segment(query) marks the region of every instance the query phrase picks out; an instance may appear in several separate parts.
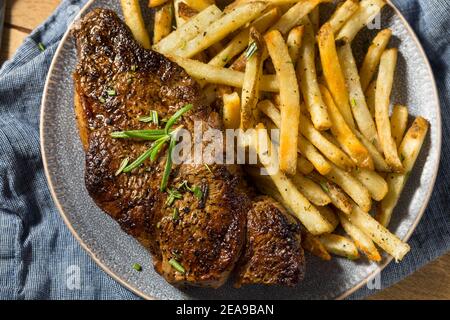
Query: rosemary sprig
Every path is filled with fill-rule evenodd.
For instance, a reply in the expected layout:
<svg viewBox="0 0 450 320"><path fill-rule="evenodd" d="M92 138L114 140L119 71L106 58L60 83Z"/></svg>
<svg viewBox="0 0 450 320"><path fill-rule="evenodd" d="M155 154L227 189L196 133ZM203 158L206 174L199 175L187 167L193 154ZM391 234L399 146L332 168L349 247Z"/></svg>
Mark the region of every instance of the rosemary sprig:
<svg viewBox="0 0 450 320"><path fill-rule="evenodd" d="M170 129L178 120L183 114L187 112L193 108L193 105L191 104L187 104L189 105L186 105L175 113L167 122L165 128L165 133L168 134Z"/></svg>
<svg viewBox="0 0 450 320"><path fill-rule="evenodd" d="M257 52L258 48L258 46L256 42L252 42L248 47L245 52L245 58L248 60Z"/></svg>
<svg viewBox="0 0 450 320"><path fill-rule="evenodd" d="M184 268L178 261L173 258L169 260L169 264L175 269L179 272L183 274L185 273L185 269Z"/></svg>

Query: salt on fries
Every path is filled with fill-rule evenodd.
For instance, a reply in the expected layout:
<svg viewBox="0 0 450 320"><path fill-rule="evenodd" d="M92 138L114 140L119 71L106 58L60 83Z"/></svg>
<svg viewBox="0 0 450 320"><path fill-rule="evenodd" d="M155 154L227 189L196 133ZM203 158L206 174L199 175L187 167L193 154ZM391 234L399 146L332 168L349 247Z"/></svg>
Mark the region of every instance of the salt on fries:
<svg viewBox="0 0 450 320"><path fill-rule="evenodd" d="M361 59L353 56L352 43L357 34L375 18L386 4L386 0L344 0L324 24L320 25L320 4L332 0L276 0L270 1L236 0L221 11L212 0L149 0L148 5L155 13L152 38L147 32L137 0L121 0L125 20L137 41L149 49L153 38L153 49L165 55L178 64L201 85L205 103L221 105L224 125L227 129L256 129L247 141L247 147L258 155L259 164L243 168L261 192L273 197L301 222L303 248L324 260L331 260L331 254L354 260L360 258L360 252L372 261L380 262L382 258L380 248L398 261L410 250L409 246L386 229L425 140L429 127L425 119L417 117L408 131L408 108L394 103L393 112L389 114L397 57L397 49L387 49L393 32L388 29L381 30L373 39L359 67L356 62ZM272 135L272 142L265 129L280 129L281 135ZM376 219L368 212L376 206ZM264 169L271 175L260 175Z"/></svg>

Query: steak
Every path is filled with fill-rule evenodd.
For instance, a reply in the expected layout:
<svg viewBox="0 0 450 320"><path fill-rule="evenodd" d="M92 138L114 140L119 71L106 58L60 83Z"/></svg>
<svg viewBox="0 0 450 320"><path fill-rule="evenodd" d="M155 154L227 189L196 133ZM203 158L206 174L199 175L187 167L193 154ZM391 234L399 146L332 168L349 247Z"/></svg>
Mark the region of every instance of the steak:
<svg viewBox="0 0 450 320"><path fill-rule="evenodd" d="M148 116L151 110L157 112L160 119L168 118L185 105L190 104L195 106L176 123L193 133L194 124L200 123L203 129L223 129L218 113L202 103L203 99L198 85L183 69L160 54L143 48L134 40L130 30L112 10L95 9L78 22L72 31L76 41L78 61L74 74L75 92L75 110L80 136L86 155L85 183L88 192L98 206L116 220L123 230L134 237L152 253L155 270L173 285L189 285L219 287L225 282L235 267L245 245L247 216L252 206L252 192L246 185L239 166L227 165L181 164L172 166L168 184L168 190L178 189L180 185L198 187L201 191L201 197L186 190L172 203L168 201L169 193L160 191L160 187L167 158L167 146L161 151L155 161L147 160L129 173L116 174L124 158L134 160L150 148L150 142L136 139L112 139L111 132L129 130L159 129L158 124L139 121L139 117ZM181 268L174 267L174 260Z"/></svg>

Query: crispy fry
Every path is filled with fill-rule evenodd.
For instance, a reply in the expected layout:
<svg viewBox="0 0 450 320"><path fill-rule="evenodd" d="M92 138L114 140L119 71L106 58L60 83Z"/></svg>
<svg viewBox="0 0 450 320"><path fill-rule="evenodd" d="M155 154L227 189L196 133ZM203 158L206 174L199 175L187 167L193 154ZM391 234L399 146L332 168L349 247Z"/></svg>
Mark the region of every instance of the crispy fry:
<svg viewBox="0 0 450 320"><path fill-rule="evenodd" d="M303 44L300 51L300 57L297 66L297 76L300 81L300 87L308 110L311 116L311 119L316 129L321 131L331 128L331 121L328 114L326 105L323 100L319 89L316 71L315 60L315 52L316 50L315 45L314 32L309 19L305 18L304 21L305 32L304 37Z"/></svg>
<svg viewBox="0 0 450 320"><path fill-rule="evenodd" d="M393 109L393 112L391 116L391 129L393 138L396 143L397 147L399 147L402 141L407 127L408 121L408 111L407 107L399 105L395 105Z"/></svg>
<svg viewBox="0 0 450 320"><path fill-rule="evenodd" d="M380 61L382 54L386 48L390 40L393 32L389 29L385 29L380 31L377 35L373 40L364 59L362 66L360 70L360 78L362 90L366 91L368 87L374 76Z"/></svg>
<svg viewBox="0 0 450 320"><path fill-rule="evenodd" d="M268 51L277 72L277 77L279 81L280 95L281 105L280 103L281 117L279 163L280 169L289 174L295 174L297 167L297 153L298 135L300 108L300 96L294 67L289 55L288 49L281 33L277 31L272 31L266 34L265 39Z"/></svg>
<svg viewBox="0 0 450 320"><path fill-rule="evenodd" d="M178 5L178 14L181 19L185 22L196 16L196 15L200 12L195 9L191 7L187 4L184 2L179 2Z"/></svg>
<svg viewBox="0 0 450 320"><path fill-rule="evenodd" d="M307 175L311 173L314 169L314 167L312 163L306 158L304 156L300 155L298 158L297 166L297 170L301 173L305 175Z"/></svg>
<svg viewBox="0 0 450 320"><path fill-rule="evenodd" d="M355 128L355 125L351 109L349 103L349 96L345 81L345 78L342 70L340 64L336 49L335 41L333 31L329 24L324 24L321 28L318 35L318 43L324 76L328 87L336 104L336 105L347 123L352 129Z"/></svg>
<svg viewBox="0 0 450 320"><path fill-rule="evenodd" d="M323 216L333 225L334 229L333 231L338 227L339 223L339 219L332 208L328 206L318 206L317 208L322 215Z"/></svg>
<svg viewBox="0 0 450 320"><path fill-rule="evenodd" d="M244 73L224 68L215 67L195 60L183 58L175 56L167 56L173 61L185 69L186 72L194 78L211 83L226 85L238 88L242 88L244 80ZM261 78L260 87L261 91L275 92L279 92L279 85L277 77L274 75L263 75Z"/></svg>
<svg viewBox="0 0 450 320"><path fill-rule="evenodd" d="M319 240L326 249L333 254L344 257L350 260L357 260L360 256L358 251L355 245L352 241L345 237L339 235L333 234L324 234L318 237Z"/></svg>
<svg viewBox="0 0 450 320"><path fill-rule="evenodd" d="M168 2L170 3L165 4L156 10L154 20L154 28L153 43L158 43L162 39L168 35L172 30L172 26L173 10L172 3Z"/></svg>
<svg viewBox="0 0 450 320"><path fill-rule="evenodd" d="M397 49L389 49L384 52L381 58L380 66L377 83L375 106L375 115L380 144L383 150L388 165L396 172L403 172L403 167L397 152L397 146L392 136L389 115L390 97L394 79L394 74L397 62L397 57L398 53Z"/></svg>
<svg viewBox="0 0 450 320"><path fill-rule="evenodd" d="M347 1L337 8L331 17L328 21L332 29L334 34L336 34L353 15L358 9L359 7L357 0L347 0Z"/></svg>
<svg viewBox="0 0 450 320"><path fill-rule="evenodd" d="M334 103L330 93L324 86L320 86L321 93L328 108L329 114L333 124L331 130L333 134L346 152L352 159L356 163L358 167L373 170L374 166L373 161L368 151L362 143L358 139L346 123L343 117Z"/></svg>
<svg viewBox="0 0 450 320"><path fill-rule="evenodd" d="M369 110L373 118L375 119L375 101L376 93L377 81L375 78L375 80L371 82L368 88L365 93L367 104Z"/></svg>
<svg viewBox="0 0 450 320"><path fill-rule="evenodd" d="M149 0L148 3L148 7L151 8L157 7L162 5L168 2L168 0Z"/></svg>
<svg viewBox="0 0 450 320"><path fill-rule="evenodd" d="M388 191L388 186L386 180L374 171L363 169L358 168L353 171L353 176L359 180L368 190L372 198L377 201L381 201L386 195Z"/></svg>
<svg viewBox="0 0 450 320"><path fill-rule="evenodd" d="M381 152L369 141L359 132L355 130L355 133L358 138L364 146L365 146L373 160L375 168L378 172L391 172L391 170L385 160Z"/></svg>
<svg viewBox="0 0 450 320"><path fill-rule="evenodd" d="M222 98L223 98L223 117L224 125L226 129L235 129L239 128L241 120L240 117L240 100L239 96L237 92L234 92L230 94L224 94Z"/></svg>
<svg viewBox="0 0 450 320"><path fill-rule="evenodd" d="M304 32L304 26L298 26L294 28L289 32L286 42L288 47L289 55L291 59L294 64L294 66L297 61L299 56L300 49L302 44L302 40Z"/></svg>
<svg viewBox="0 0 450 320"><path fill-rule="evenodd" d="M261 124L256 126L257 132L257 136L254 147L257 151L258 157L268 172L272 173L271 178L274 183L277 187L288 206L307 229L310 232L314 235L317 235L329 232L334 228L320 213L295 187L291 180L290 180L279 170L273 170L277 167L278 157L276 150L272 146L265 127ZM264 143L260 140L262 136L268 143Z"/></svg>
<svg viewBox="0 0 450 320"><path fill-rule="evenodd" d="M151 43L149 35L146 29L141 10L140 5L138 0L121 0L121 5L124 18L125 22L131 30L134 37L144 48L149 49L151 48Z"/></svg>
<svg viewBox="0 0 450 320"><path fill-rule="evenodd" d="M303 195L312 203L317 206L323 207L330 203L331 201L327 194L321 189L321 187L311 180L298 173L291 177L291 179L294 184ZM328 219L332 224L334 223ZM319 208L317 209L321 212Z"/></svg>
<svg viewBox="0 0 450 320"><path fill-rule="evenodd" d="M364 92L361 85L356 62L354 58L350 44L346 43L338 49L338 54L349 93L351 109L355 120L360 132L370 141L376 146L378 146L378 135L375 123L371 115L366 102Z"/></svg>
<svg viewBox="0 0 450 320"><path fill-rule="evenodd" d="M239 6L212 23L206 30L187 42L185 46L176 48L173 54L186 58L190 58L226 37L230 33L238 29L242 26L258 17L268 7L267 3L259 2L251 2Z"/></svg>
<svg viewBox="0 0 450 320"><path fill-rule="evenodd" d="M343 40L347 42L352 42L358 32L374 19L379 13L383 7L386 3L385 0L362 0L359 5L359 8L345 24L339 32L335 40Z"/></svg>
<svg viewBox="0 0 450 320"><path fill-rule="evenodd" d="M350 222L356 226L368 236L380 247L389 254L394 257L396 261L401 261L406 254L410 251L410 246L407 244L401 241L398 237L391 233L370 215L362 210L356 204L353 209L351 214L347 216Z"/></svg>
<svg viewBox="0 0 450 320"><path fill-rule="evenodd" d="M309 17L309 18L313 27L314 34L316 34L318 32L320 23L320 10L319 6L317 6L310 12Z"/></svg>
<svg viewBox="0 0 450 320"><path fill-rule="evenodd" d="M322 259L323 260L327 261L331 260L331 256L323 245L318 239L317 237L306 231L307 232L302 232L302 247L306 250L310 252L314 255Z"/></svg>
<svg viewBox="0 0 450 320"><path fill-rule="evenodd" d="M171 33L163 39L153 47L154 50L163 54L168 54L172 52L176 48L185 46L187 42L192 39L205 30L206 30L209 25L220 17L222 14L221 10L215 5L211 5L189 21Z"/></svg>
<svg viewBox="0 0 450 320"><path fill-rule="evenodd" d="M381 262L381 256L379 252L375 246L372 240L363 232L349 221L345 214L339 211L339 218L342 226L347 234L351 237L355 244L357 248L363 252L370 260L377 262Z"/></svg>
<svg viewBox="0 0 450 320"><path fill-rule="evenodd" d="M179 28L183 26L186 22L186 20L181 16L179 10L181 2L182 3L184 3L184 0L173 0L174 12L175 19L177 28Z"/></svg>
<svg viewBox="0 0 450 320"><path fill-rule="evenodd" d="M216 2L213 0L182 0L191 7L198 11L202 11L203 10L211 5L212 5Z"/></svg>
<svg viewBox="0 0 450 320"><path fill-rule="evenodd" d="M387 175L387 182L389 187L389 191L387 195L379 205L377 215L377 220L384 226L388 226L394 209L397 204L406 183L408 179L409 175L413 168L422 147L428 131L429 126L428 121L421 117L417 117L411 127L407 132L399 148L399 152L403 160L403 165L405 169L405 174L399 174L393 173Z"/></svg>
<svg viewBox="0 0 450 320"><path fill-rule="evenodd" d="M349 173L344 171L336 166L333 165L333 167L331 171L326 177L339 186L366 212L368 212L371 210L372 202L370 194L368 190L359 180L354 177Z"/></svg>

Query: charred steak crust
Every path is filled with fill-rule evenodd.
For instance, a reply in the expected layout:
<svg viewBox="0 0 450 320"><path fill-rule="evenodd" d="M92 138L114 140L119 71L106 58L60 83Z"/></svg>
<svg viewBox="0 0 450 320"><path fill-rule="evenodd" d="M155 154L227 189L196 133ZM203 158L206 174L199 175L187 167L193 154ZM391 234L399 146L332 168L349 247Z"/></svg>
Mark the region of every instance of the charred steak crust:
<svg viewBox="0 0 450 320"><path fill-rule="evenodd" d="M241 285L258 283L268 285L279 285L294 286L303 278L304 272L304 254L301 245L301 238L298 224L285 210L282 206L269 197L265 196L261 196L254 199L252 207L247 216L247 236L245 250L241 258L238 269L238 276L235 286L240 287Z"/></svg>
<svg viewBox="0 0 450 320"><path fill-rule="evenodd" d="M208 169L203 165L181 165L173 167L168 187L172 187L185 180L190 184L207 188L207 198L200 201L189 192L184 193L171 207L166 206L167 194L159 191L167 151L162 151L158 160L152 163L148 160L140 167L127 174L114 175L123 159L127 157L133 160L150 147L148 142L112 139L110 133L114 131L157 128L152 124L139 122L138 117L148 115L150 110L156 110L161 118L169 117L187 103L191 103L196 107L185 115L180 123L191 132L195 120L202 121L205 127L218 126L217 115L201 105L198 85L177 65L156 52L144 49L135 42L129 29L112 10L96 9L84 17L72 31L77 43L78 63L74 75L76 93L75 106L80 136L86 151L86 163L85 180L87 190L98 206L114 218L126 232L135 237L153 254L155 269L171 283L218 287L224 283L237 262L245 240L246 214L252 203L243 190L239 169L221 165L213 165ZM170 259L175 259L185 268L185 273L177 272L169 263ZM175 220L173 215L175 207L180 214Z"/></svg>

